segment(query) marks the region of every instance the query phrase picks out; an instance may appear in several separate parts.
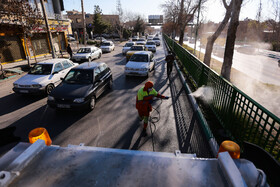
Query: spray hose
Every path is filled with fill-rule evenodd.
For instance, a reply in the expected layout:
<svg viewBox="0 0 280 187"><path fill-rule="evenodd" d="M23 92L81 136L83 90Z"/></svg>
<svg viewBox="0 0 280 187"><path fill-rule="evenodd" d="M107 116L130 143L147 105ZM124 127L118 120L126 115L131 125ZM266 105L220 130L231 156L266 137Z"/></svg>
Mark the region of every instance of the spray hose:
<svg viewBox="0 0 280 187"><path fill-rule="evenodd" d="M149 118L149 122L152 124L150 127L151 135L152 135L152 139L153 151L155 151L154 146L154 135L153 137L155 130L156 132L156 124L160 119L160 111L159 113L158 109L162 103L162 99L154 99L153 101L159 100L161 101L156 108L152 107L154 110L155 111L157 112L158 116L152 116L152 114ZM152 129L152 125L153 125L154 127L153 131Z"/></svg>

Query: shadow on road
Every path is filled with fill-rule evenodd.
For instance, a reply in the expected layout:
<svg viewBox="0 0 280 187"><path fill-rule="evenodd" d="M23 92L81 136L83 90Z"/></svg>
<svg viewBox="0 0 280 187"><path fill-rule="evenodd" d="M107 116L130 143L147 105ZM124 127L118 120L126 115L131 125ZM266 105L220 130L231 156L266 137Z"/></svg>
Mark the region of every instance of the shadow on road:
<svg viewBox="0 0 280 187"><path fill-rule="evenodd" d="M28 95L20 95L13 93L4 97L0 98L0 116L3 115L7 114L20 109L28 105L38 101L46 97L47 96L41 95L30 96Z"/></svg>

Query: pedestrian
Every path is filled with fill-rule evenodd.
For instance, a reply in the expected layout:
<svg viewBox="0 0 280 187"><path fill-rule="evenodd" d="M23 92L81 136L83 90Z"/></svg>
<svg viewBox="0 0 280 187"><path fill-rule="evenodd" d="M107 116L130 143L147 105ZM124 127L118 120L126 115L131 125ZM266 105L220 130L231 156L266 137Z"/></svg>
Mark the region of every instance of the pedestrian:
<svg viewBox="0 0 280 187"><path fill-rule="evenodd" d="M172 71L173 65L173 61L174 63L175 58L172 52L170 51L168 51L168 55L166 56L165 60L167 63L167 72L168 78L169 76Z"/></svg>
<svg viewBox="0 0 280 187"><path fill-rule="evenodd" d="M144 120L143 129L143 135L145 136L147 135L146 128L147 130L149 116L152 109L151 103L152 103L154 97L157 97L163 99L169 99L169 97L159 94L153 87L154 86L153 82L149 81L145 83L145 86L139 89L137 94L136 101L136 109L138 110L139 118L140 121Z"/></svg>
<svg viewBox="0 0 280 187"><path fill-rule="evenodd" d="M67 51L69 54L71 60L72 58L72 56L73 54L72 50L69 43L67 47Z"/></svg>

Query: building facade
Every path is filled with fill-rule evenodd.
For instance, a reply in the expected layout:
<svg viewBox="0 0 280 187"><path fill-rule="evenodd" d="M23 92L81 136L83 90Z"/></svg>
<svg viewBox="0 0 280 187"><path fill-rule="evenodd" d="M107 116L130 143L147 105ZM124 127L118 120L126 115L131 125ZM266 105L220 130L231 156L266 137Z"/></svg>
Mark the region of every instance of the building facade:
<svg viewBox="0 0 280 187"><path fill-rule="evenodd" d="M33 58L36 56L43 55L51 53L50 43L48 39L46 27L43 18L42 7L39 0L27 0L20 3L28 3L29 4L24 6L30 8L37 10L34 14L38 15L38 23L33 25L27 30L25 29L27 22L23 16L22 22L13 21L17 19L9 15L5 15L5 12L0 13L0 52L1 62L3 63L19 61L27 58L28 57ZM63 0L44 0L46 12L48 17L49 26L52 34L54 47L57 53L61 50L66 50L67 41L66 37L69 32L71 25L71 21L61 14L64 9ZM11 2L14 0L10 0Z"/></svg>
<svg viewBox="0 0 280 187"><path fill-rule="evenodd" d="M77 11L78 10L74 10L70 11L65 11L67 12L67 16L71 21L71 26L73 33L75 33L76 36L75 36L77 40L77 37L81 37L83 33L83 32L82 13ZM93 22L94 14L91 14L85 13L85 21L88 34L91 39L92 37L92 33L91 32L93 28ZM119 16L117 15L104 15L102 14L101 16L103 20L107 22L111 25L113 25L119 22Z"/></svg>

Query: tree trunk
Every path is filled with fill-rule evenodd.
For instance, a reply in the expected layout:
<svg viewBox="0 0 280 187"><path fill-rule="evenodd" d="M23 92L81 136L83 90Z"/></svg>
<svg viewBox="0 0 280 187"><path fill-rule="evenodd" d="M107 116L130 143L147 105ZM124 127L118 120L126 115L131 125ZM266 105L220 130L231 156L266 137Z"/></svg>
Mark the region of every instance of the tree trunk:
<svg viewBox="0 0 280 187"><path fill-rule="evenodd" d="M180 29L179 42L180 45L183 45L184 34L185 26L184 29ZM182 27L183 27L183 26L182 25Z"/></svg>
<svg viewBox="0 0 280 187"><path fill-rule="evenodd" d="M232 60L233 58L235 41L236 37L236 33L239 23L239 16L242 2L244 1L242 0L234 0L231 19L229 26L227 35L225 52L224 57L224 61L222 67L221 75L226 79L229 81L230 81L230 76L232 64Z"/></svg>
<svg viewBox="0 0 280 187"><path fill-rule="evenodd" d="M227 9L225 16L223 20L219 26L218 28L213 35L207 38L206 53L205 51L204 63L208 66L210 66L211 60L211 56L213 48L214 43L221 33L225 27L229 20L231 15L232 9L232 1L228 7L224 7Z"/></svg>

